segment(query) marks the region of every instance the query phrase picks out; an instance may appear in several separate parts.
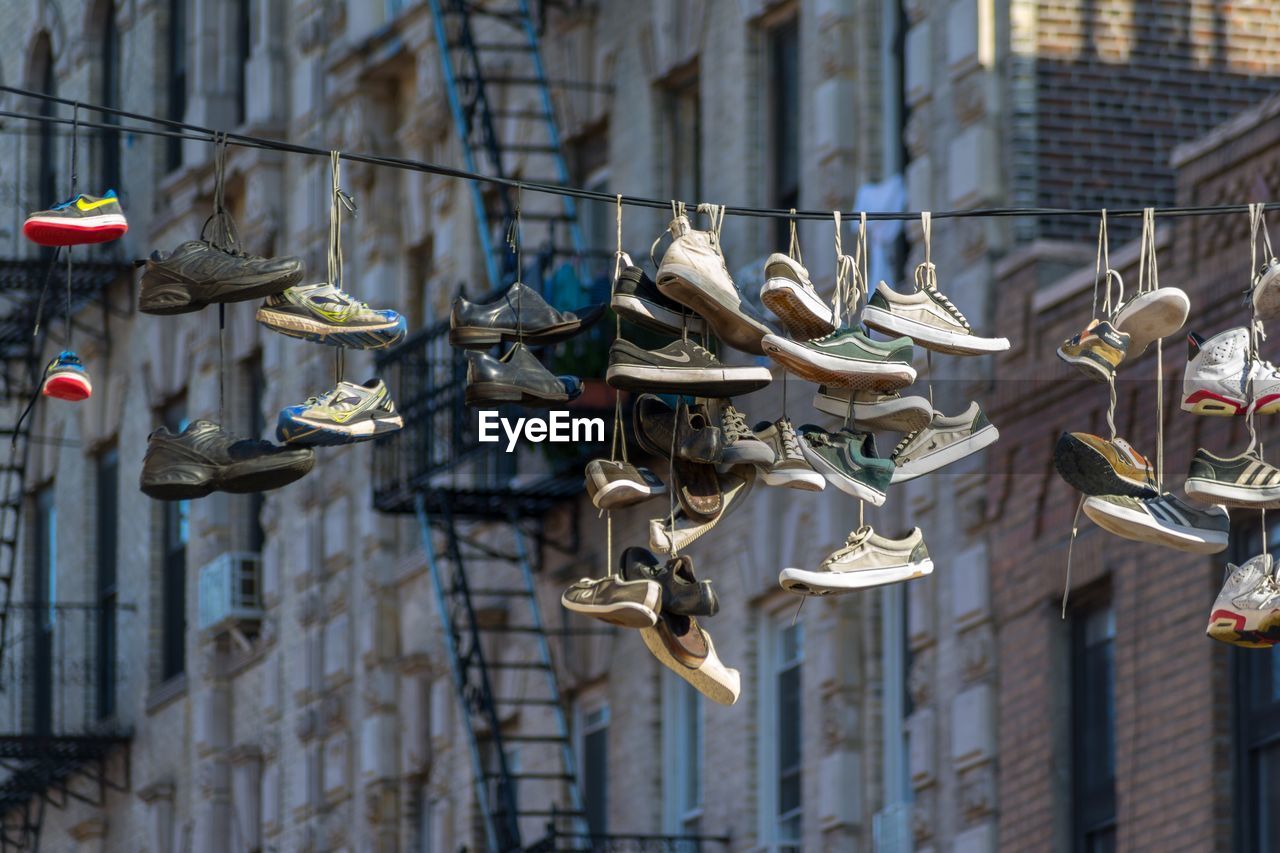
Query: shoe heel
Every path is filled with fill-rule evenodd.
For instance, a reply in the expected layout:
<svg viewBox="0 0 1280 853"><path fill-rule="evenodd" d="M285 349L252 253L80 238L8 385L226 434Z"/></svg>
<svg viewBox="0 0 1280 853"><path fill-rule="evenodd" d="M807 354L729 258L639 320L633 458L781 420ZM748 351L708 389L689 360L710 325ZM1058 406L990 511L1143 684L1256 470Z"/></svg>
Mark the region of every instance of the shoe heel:
<svg viewBox="0 0 1280 853"><path fill-rule="evenodd" d="M499 385L484 383L476 385L468 385L465 391L465 402L466 406L481 407L504 403L518 403L522 398L521 390Z"/></svg>
<svg viewBox="0 0 1280 853"><path fill-rule="evenodd" d="M463 327L459 328L451 328L448 336L450 344L456 347L467 348L484 348L495 345L501 342L501 334L492 330L470 327Z"/></svg>

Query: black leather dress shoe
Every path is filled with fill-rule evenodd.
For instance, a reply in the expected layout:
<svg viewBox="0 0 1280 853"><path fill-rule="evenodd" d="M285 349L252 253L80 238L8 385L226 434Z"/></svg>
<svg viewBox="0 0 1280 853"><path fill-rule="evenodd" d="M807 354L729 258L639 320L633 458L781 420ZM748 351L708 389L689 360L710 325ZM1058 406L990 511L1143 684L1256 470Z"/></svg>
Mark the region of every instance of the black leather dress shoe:
<svg viewBox="0 0 1280 853"><path fill-rule="evenodd" d="M677 411L660 398L650 394L645 394L637 398L633 410L634 429L639 444L646 451L662 458L669 458L672 453L673 437L671 432L676 431L674 442L675 457L688 461L713 464L723 460L724 438L722 431L712 420L703 404L681 405Z"/></svg>
<svg viewBox="0 0 1280 853"><path fill-rule="evenodd" d="M496 301L485 304L473 303L460 296L455 301L451 311L449 341L456 347L471 349L484 349L503 341L538 346L556 343L572 337L596 322L604 312L604 304L593 305L574 312L562 312L549 305L536 291L517 281Z"/></svg>
<svg viewBox="0 0 1280 853"><path fill-rule="evenodd" d="M571 398L565 382L552 373L522 344L516 344L500 360L482 352L470 351L466 353L468 362L465 401L468 406L484 406L506 403L516 403L531 407L544 407L566 402Z"/></svg>

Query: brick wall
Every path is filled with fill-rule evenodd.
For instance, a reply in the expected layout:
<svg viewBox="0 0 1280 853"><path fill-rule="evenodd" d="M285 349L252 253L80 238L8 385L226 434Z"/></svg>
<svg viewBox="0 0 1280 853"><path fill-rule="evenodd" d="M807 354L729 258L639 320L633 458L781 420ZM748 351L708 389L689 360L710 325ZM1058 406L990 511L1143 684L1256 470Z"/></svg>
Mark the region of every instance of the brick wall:
<svg viewBox="0 0 1280 853"><path fill-rule="evenodd" d="M1056 359L1053 349L1089 319L1093 265L1044 288L1036 288L1035 264L1011 257L1002 267L1004 292L1017 294L1010 337L1022 343L1000 361L991 415L1003 438L990 456L992 592L999 640L1001 845L1006 849L1043 849L1062 838L1068 816L1070 758L1065 735L1070 670L1060 656L1068 633L1059 616L1072 520L1079 495L1052 470L1052 448L1061 430L1106 433L1107 390ZM1082 516L1070 584L1074 595L1096 584L1108 584L1115 617L1115 715L1117 815L1120 849L1231 849L1227 649L1202 636L1227 556L1197 556L1111 537ZM1182 287L1192 298L1192 318L1187 328L1208 335L1248 322L1241 294L1248 280L1248 221L1241 215L1166 221L1160 245L1161 285ZM1188 204L1219 204L1273 196L1280 176L1280 149L1273 144L1280 127L1280 103L1272 99L1252 118L1180 154L1176 200ZM1242 451L1247 441L1242 420L1198 417L1178 410L1186 346L1181 337L1167 340L1164 361L1166 487L1179 494L1196 446L1227 454ZM1118 384L1117 431L1155 459L1155 348L1139 361L1122 367ZM1136 287L1136 244L1113 246L1112 261ZM1232 510L1234 531L1256 521L1256 513ZM1259 422L1263 442L1280 432L1271 418ZM1274 360L1280 341L1273 335L1263 351Z"/></svg>
<svg viewBox="0 0 1280 853"><path fill-rule="evenodd" d="M1280 45L1273 37L1280 20L1280 7L1271 0L1246 0L1232 4L1195 0L1039 0L1034 65L1035 139L1013 143L1035 145L1032 165L1036 204L1052 207L1109 207L1167 204L1175 197L1175 181L1168 157L1175 145L1195 138L1276 90L1280 73ZM1087 234L1088 224L1068 219L1044 219L1038 224L1041 237L1074 238ZM1117 236L1137 236L1134 222L1118 229Z"/></svg>

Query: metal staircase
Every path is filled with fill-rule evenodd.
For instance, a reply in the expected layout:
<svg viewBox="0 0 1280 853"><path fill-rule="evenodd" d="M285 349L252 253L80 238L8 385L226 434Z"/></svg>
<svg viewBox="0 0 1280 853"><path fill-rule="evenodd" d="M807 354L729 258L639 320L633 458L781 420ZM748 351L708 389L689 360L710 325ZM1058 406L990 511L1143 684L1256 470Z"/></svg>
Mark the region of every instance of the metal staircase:
<svg viewBox="0 0 1280 853"><path fill-rule="evenodd" d="M430 0L451 112L467 170L514 180L566 184L571 180L563 153L551 92L557 88L598 88L595 84L547 78L543 67L538 35L539 29L528 0ZM585 248L574 199L524 192L519 202L524 244L544 262L544 268L583 256ZM515 219L517 194L513 188L474 182L470 182L478 231L491 287L498 290L516 279L515 260L504 243L507 224Z"/></svg>

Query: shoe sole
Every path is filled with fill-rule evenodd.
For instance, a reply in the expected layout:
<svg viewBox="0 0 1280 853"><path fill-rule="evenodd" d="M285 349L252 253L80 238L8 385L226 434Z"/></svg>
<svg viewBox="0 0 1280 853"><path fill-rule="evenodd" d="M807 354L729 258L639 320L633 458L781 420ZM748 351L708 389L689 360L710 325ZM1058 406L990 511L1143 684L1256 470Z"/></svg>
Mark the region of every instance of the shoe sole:
<svg viewBox="0 0 1280 853"><path fill-rule="evenodd" d="M1219 504L1231 507L1251 509L1280 509L1280 486L1260 487L1248 487L1201 478L1189 478L1185 481L1184 490L1187 496L1207 504Z"/></svg>
<svg viewBox="0 0 1280 853"><path fill-rule="evenodd" d="M1085 500L1083 507L1084 513L1100 527L1120 537L1136 541L1160 545L1191 553L1202 554L1215 554L1227 549L1228 537L1226 533L1213 533L1179 525L1159 525L1145 513L1121 507L1090 497Z"/></svg>
<svg viewBox="0 0 1280 853"><path fill-rule="evenodd" d="M779 575L779 585L786 591L801 595L824 596L899 583L929 575L933 572L933 561L927 558L922 561L875 569L845 572L819 572L790 568L783 569Z"/></svg>
<svg viewBox="0 0 1280 853"><path fill-rule="evenodd" d="M725 447L722 454L721 464L728 466L739 465L772 466L776 461L776 456L771 448L762 441L740 441Z"/></svg>
<svg viewBox="0 0 1280 853"><path fill-rule="evenodd" d="M1180 406L1183 411L1205 416L1223 416L1227 417L1245 415L1249 409L1245 400L1230 397L1206 390L1198 390L1184 396ZM1273 414L1280 410L1280 394L1271 394L1259 398L1255 405L1255 414Z"/></svg>
<svg viewBox="0 0 1280 853"><path fill-rule="evenodd" d="M831 311L827 306L795 282L786 278L777 277L767 279L760 292L761 302L773 313L780 318L790 335L797 340L808 340L824 336L834 331L836 327L831 321Z"/></svg>
<svg viewBox="0 0 1280 853"><path fill-rule="evenodd" d="M398 414L392 416L380 416L360 421L350 427L291 418L281 418L277 426L277 438L284 443L299 446L327 446L342 445L371 440L403 429L403 418Z"/></svg>
<svg viewBox="0 0 1280 853"><path fill-rule="evenodd" d="M45 396L70 402L79 402L89 398L92 393L92 387L89 381L82 376L60 375L55 375L45 380L42 387L42 392Z"/></svg>
<svg viewBox="0 0 1280 853"><path fill-rule="evenodd" d="M775 487L783 487L815 492L824 491L827 482L826 478L816 471L796 469L772 470L761 468L760 476L765 485Z"/></svg>
<svg viewBox="0 0 1280 853"><path fill-rule="evenodd" d="M1108 363L1101 361L1087 352L1077 356L1069 355L1058 347L1056 354L1060 360L1075 367L1092 380L1103 382L1108 382L1114 374L1114 368Z"/></svg>
<svg viewBox="0 0 1280 853"><path fill-rule="evenodd" d="M215 490L216 470L213 466L173 465L166 466L162 476L148 476L144 462L144 468L140 481L140 490L149 497L157 500L170 501L192 500L202 498L210 494Z"/></svg>
<svg viewBox="0 0 1280 853"><path fill-rule="evenodd" d="M662 393L681 394L702 397L730 397L748 394L766 387L772 380L772 374L767 368L758 366L743 366L715 368L683 369L672 367L617 364L610 366L606 373L606 381L611 387L638 393Z"/></svg>
<svg viewBox="0 0 1280 853"><path fill-rule="evenodd" d="M450 345L465 349L485 349L503 342L517 343L523 341L528 347L550 345L564 341L576 335L588 325L580 319L539 329L535 331L503 327L451 326L448 337Z"/></svg>
<svg viewBox="0 0 1280 853"><path fill-rule="evenodd" d="M714 288L697 270L683 264L664 264L658 272L657 285L661 293L696 312L709 324L713 333L728 345L745 352L756 355L763 355L761 339L770 332L768 328L742 313L740 307L723 303L713 295Z"/></svg>
<svg viewBox="0 0 1280 853"><path fill-rule="evenodd" d="M831 386L858 390L891 391L910 385L917 378L914 368L903 362L864 362L840 358L812 351L784 338L770 334L764 338L764 348L767 354L789 371L803 379Z"/></svg>
<svg viewBox="0 0 1280 853"><path fill-rule="evenodd" d="M668 534L662 525L669 521L670 516L650 521L650 550L663 554L670 554L672 550L671 545L675 544L677 552L683 550L711 530L737 505L744 501L752 489L754 482L754 471L751 476L723 494L722 508L715 517L705 521L697 521L691 526L679 527ZM660 536L655 534L665 534L668 541L664 544Z"/></svg>
<svg viewBox="0 0 1280 853"><path fill-rule="evenodd" d="M708 648L708 654L699 666L691 668L674 657L667 647L660 633L666 627L642 628L640 632L645 646L658 661L693 686L703 695L720 705L734 705L740 694L740 675L738 671L724 666L716 653L710 636L700 627Z"/></svg>
<svg viewBox="0 0 1280 853"><path fill-rule="evenodd" d="M682 335L685 330L685 322L689 334L701 336L705 334L705 325L701 319L691 314L679 314L665 307L631 294L616 294L611 298L610 307L626 320L644 328L661 334Z"/></svg>
<svg viewBox="0 0 1280 853"><path fill-rule="evenodd" d="M196 312L212 304L226 304L263 299L280 293L301 282L305 271L301 269L288 274L273 273L242 277L234 282L196 283L154 266L148 266L141 279L138 309L143 313L162 316Z"/></svg>
<svg viewBox="0 0 1280 853"><path fill-rule="evenodd" d="M947 354L968 355L980 355L1008 351L1010 344L1007 338L986 338L941 330L913 320L895 315L890 312L869 304L863 311L863 321L867 326L887 334L907 336L924 348Z"/></svg>
<svg viewBox="0 0 1280 853"><path fill-rule="evenodd" d="M104 243L117 239L127 233L128 227L125 217L120 214L105 214L100 216L74 219L55 217L31 217L26 220L22 230L25 237L39 245L53 247Z"/></svg>
<svg viewBox="0 0 1280 853"><path fill-rule="evenodd" d="M525 387L493 382L479 382L466 385L464 396L466 405L472 407L482 407L507 403L517 403L523 406L545 408L558 404L568 402L569 396L566 392L550 395L544 395L533 392Z"/></svg>
<svg viewBox="0 0 1280 853"><path fill-rule="evenodd" d="M567 610L589 616L608 623L622 627L642 629L651 628L657 623L658 617L653 608L632 602L622 602L606 605L580 605L562 596L561 604ZM660 600L660 594L656 597Z"/></svg>
<svg viewBox="0 0 1280 853"><path fill-rule="evenodd" d="M926 428L932 422L933 410L925 398L912 396L881 403L853 403L852 420L856 425L878 429L906 433ZM849 400L818 393L813 397L813 406L817 411L843 419L849 416Z"/></svg>
<svg viewBox="0 0 1280 853"><path fill-rule="evenodd" d="M666 493L666 488L651 487L628 480L615 480L599 486L593 478L587 477L586 487L595 507L606 510L618 509L642 503Z"/></svg>
<svg viewBox="0 0 1280 853"><path fill-rule="evenodd" d="M255 314L257 322L270 329L286 336L326 345L355 349L375 350L388 348L403 339L406 333L406 321L402 316L395 323L357 326L336 326L312 319L276 311L266 307L260 307Z"/></svg>
<svg viewBox="0 0 1280 853"><path fill-rule="evenodd" d="M297 458L284 460L268 465L261 462L247 462L237 463L229 466L216 477L215 490L235 494L265 492L286 486L300 479L311 471L315 465L315 457L312 452L305 455L298 454Z"/></svg>
<svg viewBox="0 0 1280 853"><path fill-rule="evenodd" d="M989 424L961 441L943 447L932 453L895 468L891 483L896 484L909 481L933 472L982 450L999 440L999 432L995 425Z"/></svg>
<svg viewBox="0 0 1280 853"><path fill-rule="evenodd" d="M1256 627L1247 629L1248 618L1244 615L1228 609L1217 609L1212 612L1206 635L1214 640L1246 648L1270 648L1280 643L1280 613L1273 612Z"/></svg>
<svg viewBox="0 0 1280 853"><path fill-rule="evenodd" d="M1113 325L1116 330L1131 335L1125 359L1136 358L1142 355L1155 340L1171 336L1179 331L1185 323L1189 314L1190 302L1186 294L1178 288L1166 288L1138 295L1128 302L1115 316Z"/></svg>
<svg viewBox="0 0 1280 853"><path fill-rule="evenodd" d="M1121 495L1139 498L1154 497L1156 493L1154 487L1136 482L1119 474L1112 466L1105 456L1092 446L1065 432L1054 446L1054 466L1063 480L1086 496Z"/></svg>
<svg viewBox="0 0 1280 853"><path fill-rule="evenodd" d="M832 466L822 457L810 449L805 441L801 439L801 450L809 464L833 486L845 493L876 506L882 506L886 499L886 493L877 490L873 487L848 477L844 472Z"/></svg>
<svg viewBox="0 0 1280 853"><path fill-rule="evenodd" d="M719 483L715 473L703 463L694 463L676 459L672 467L672 480L679 506L691 520L700 523L714 523L725 508L724 496L719 490ZM704 509L695 505L696 500L707 500L714 501L714 506ZM691 492L688 486L703 487Z"/></svg>

